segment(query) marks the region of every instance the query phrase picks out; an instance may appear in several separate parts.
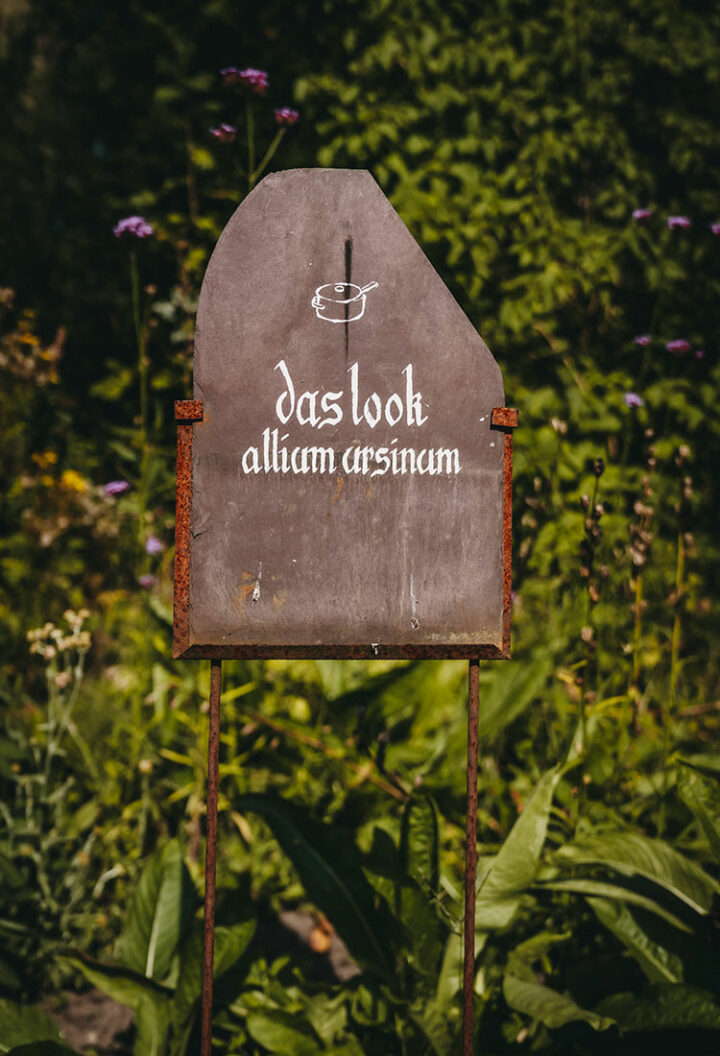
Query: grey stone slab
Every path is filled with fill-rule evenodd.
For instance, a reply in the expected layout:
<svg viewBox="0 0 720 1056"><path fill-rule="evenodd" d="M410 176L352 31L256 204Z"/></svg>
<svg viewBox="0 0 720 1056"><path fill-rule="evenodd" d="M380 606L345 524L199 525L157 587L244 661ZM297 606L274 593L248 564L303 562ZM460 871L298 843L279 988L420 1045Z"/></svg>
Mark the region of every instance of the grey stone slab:
<svg viewBox="0 0 720 1056"><path fill-rule="evenodd" d="M501 374L488 349L368 171L311 169L281 172L266 177L238 208L220 238L207 268L198 309L194 369L194 397L203 401L204 419L194 426L190 575L190 642L203 645L342 646L369 644L385 646L502 645L503 435L490 429L491 410L505 405Z"/></svg>

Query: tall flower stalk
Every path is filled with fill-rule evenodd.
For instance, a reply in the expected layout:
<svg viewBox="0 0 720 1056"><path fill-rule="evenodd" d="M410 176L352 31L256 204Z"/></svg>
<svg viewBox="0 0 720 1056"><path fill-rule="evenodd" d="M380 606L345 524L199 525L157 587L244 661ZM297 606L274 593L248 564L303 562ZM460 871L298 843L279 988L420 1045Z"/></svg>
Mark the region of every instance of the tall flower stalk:
<svg viewBox="0 0 720 1056"><path fill-rule="evenodd" d="M256 161L255 96L264 96L269 84L268 74L264 71L252 68L241 69L231 66L223 68L220 72L225 83L229 85L240 85L245 91L245 114L247 157L247 171L243 174L247 180L248 192L251 191L266 169L276 152L287 130L299 120L299 113L290 107L281 107L273 110L278 129L258 165ZM221 143L231 143L235 140L236 128L229 124L224 123L209 129L210 133Z"/></svg>
<svg viewBox="0 0 720 1056"><path fill-rule="evenodd" d="M137 358L138 391L139 397L139 415L138 438L140 457L138 491L138 551L142 555L148 502L149 451L147 334L141 311L139 267L135 249L131 249L129 255L132 312ZM133 216L121 220L114 229L115 236L124 240L144 239L153 235L153 228L143 217Z"/></svg>

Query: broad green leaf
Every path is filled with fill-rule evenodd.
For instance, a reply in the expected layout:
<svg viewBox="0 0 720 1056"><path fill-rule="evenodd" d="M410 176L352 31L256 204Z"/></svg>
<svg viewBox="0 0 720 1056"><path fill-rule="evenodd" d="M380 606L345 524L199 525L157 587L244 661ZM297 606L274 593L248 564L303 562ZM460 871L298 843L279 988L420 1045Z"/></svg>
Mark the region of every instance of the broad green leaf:
<svg viewBox="0 0 720 1056"><path fill-rule="evenodd" d="M320 993L309 1001L307 1007L307 1014L309 1022L325 1044L330 1045L338 1034L347 1026L347 994L342 992L333 998L326 993Z"/></svg>
<svg viewBox="0 0 720 1056"><path fill-rule="evenodd" d="M720 1031L720 1007L707 992L697 987L668 983L652 985L640 994L630 993L615 994L604 1000L599 1007L602 1013L613 1017L622 1031L658 1031L672 1029L692 1028Z"/></svg>
<svg viewBox="0 0 720 1056"><path fill-rule="evenodd" d="M627 907L618 902L601 898L589 897L588 902L602 924L614 933L627 948L632 957L637 961L651 982L682 982L684 977L682 958L653 940L641 926Z"/></svg>
<svg viewBox="0 0 720 1056"><path fill-rule="evenodd" d="M277 1010L263 1010L250 1013L247 1018L246 1027L251 1037L265 1047L269 1052L283 1056L317 1056L325 1050L320 1039L309 1023L303 1022L299 1017Z"/></svg>
<svg viewBox="0 0 720 1056"><path fill-rule="evenodd" d="M538 891L545 890L580 894L589 897L594 896L599 898L616 900L634 905L656 914L678 929L686 931L691 931L689 927L678 917L667 910L663 905L651 898L640 894L629 888L620 885L598 880L580 878L562 881L542 882L536 885L534 889Z"/></svg>
<svg viewBox="0 0 720 1056"><path fill-rule="evenodd" d="M135 889L129 916L118 945L118 957L124 965L150 978L160 981L167 975L171 961L188 927L192 917L193 885L178 842L173 840L151 856L145 866Z"/></svg>
<svg viewBox="0 0 720 1056"><path fill-rule="evenodd" d="M410 1006L410 1014L412 1019L429 1043L435 1056L453 1056L458 1051L457 1024L457 1017L448 1014L448 1009L440 1008L435 1001L428 1002L424 997L420 997Z"/></svg>
<svg viewBox="0 0 720 1056"><path fill-rule="evenodd" d="M685 763L679 766L677 774L677 787L680 797L691 810L707 839L714 857L720 863L720 781Z"/></svg>
<svg viewBox="0 0 720 1056"><path fill-rule="evenodd" d="M77 967L92 984L117 1001L135 1010L143 1003L157 1002L158 1008L172 996L172 991L148 978L122 966L99 962L80 953L64 954L64 958Z"/></svg>
<svg viewBox="0 0 720 1056"><path fill-rule="evenodd" d="M439 876L438 853L438 824L437 811L433 801L427 794L415 795L408 801L402 814L400 849L401 868L405 874L412 877L433 894L437 893Z"/></svg>
<svg viewBox="0 0 720 1056"><path fill-rule="evenodd" d="M176 1035L184 1035L194 1020L201 996L202 982L202 954L203 938L202 927L198 926L186 936L180 949L180 963L179 976L171 1011L171 1021ZM217 926L215 930L215 940L213 964L213 975L216 980L234 966L247 948L255 931L256 921L252 919L229 926ZM184 1048L178 1048L178 1054L182 1053Z"/></svg>
<svg viewBox="0 0 720 1056"><path fill-rule="evenodd" d="M533 970L534 962L544 956L552 945L568 941L571 935L542 932L523 942L510 954L503 982L503 993L508 1004L514 1009L542 1022L550 1028L558 1028L571 1022L584 1021L597 1030L604 1030L613 1025L613 1020L581 1008L569 997L539 983Z"/></svg>
<svg viewBox="0 0 720 1056"><path fill-rule="evenodd" d="M556 862L568 865L602 867L630 876L642 876L663 888L684 902L698 913L709 914L714 895L720 891L720 885L696 864L685 857L661 840L653 839L634 833L618 833L585 838L565 845L556 851L554 857Z"/></svg>
<svg viewBox="0 0 720 1056"><path fill-rule="evenodd" d="M558 1028L572 1022L584 1021L596 1030L604 1030L614 1025L614 1019L583 1009L567 996L537 983L506 974L503 981L503 996L510 1007L543 1023L551 1029Z"/></svg>
<svg viewBox="0 0 720 1056"><path fill-rule="evenodd" d="M476 929L483 930L506 927L512 920L519 906L522 893L529 888L535 877L546 835L548 821L554 790L561 772L557 766L544 774L541 778L497 855L493 860L479 887L476 908Z"/></svg>
<svg viewBox="0 0 720 1056"><path fill-rule="evenodd" d="M134 1009L134 1014L136 1033L133 1050L134 1056L166 1056L167 1033L169 1028L171 1011L170 999L166 998L159 1000L154 996L146 995Z"/></svg>
<svg viewBox="0 0 720 1056"><path fill-rule="evenodd" d="M37 1006L24 1006L0 997L0 1055L9 1052L13 1047L32 1042L61 1041L60 1034L57 1027L50 1017Z"/></svg>
<svg viewBox="0 0 720 1056"><path fill-rule="evenodd" d="M438 1006L442 1008L449 1005L462 987L463 975L463 938L461 934L453 932L448 936L445 948L440 972L438 977L435 1000Z"/></svg>
<svg viewBox="0 0 720 1056"><path fill-rule="evenodd" d="M396 885L396 911L405 929L412 964L419 973L431 976L434 984L441 961L448 929L441 921L434 906L429 900L424 891L411 879Z"/></svg>
<svg viewBox="0 0 720 1056"><path fill-rule="evenodd" d="M361 854L348 836L329 825L318 823L294 805L282 799L263 795L247 795L239 798L238 809L259 814L269 825L282 848L294 864L309 898L325 913L347 945L354 958L362 965L383 975L390 975L393 956L387 944L392 923L389 913L375 907L375 893L363 874Z"/></svg>
<svg viewBox="0 0 720 1056"><path fill-rule="evenodd" d="M552 671L552 660L547 651L543 650L525 663L510 664L492 672L487 681L481 684L481 706L479 716L479 732L481 740L495 736L517 718L540 696Z"/></svg>

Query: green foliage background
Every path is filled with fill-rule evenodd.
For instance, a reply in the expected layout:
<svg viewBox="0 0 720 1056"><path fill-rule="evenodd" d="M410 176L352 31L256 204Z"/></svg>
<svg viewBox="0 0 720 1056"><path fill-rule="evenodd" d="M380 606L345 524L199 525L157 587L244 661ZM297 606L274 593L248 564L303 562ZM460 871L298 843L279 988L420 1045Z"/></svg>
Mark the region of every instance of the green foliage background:
<svg viewBox="0 0 720 1056"><path fill-rule="evenodd" d="M0 174L0 434L3 440L0 575L3 723L0 733L0 983L14 1044L43 1038L22 1035L20 1006L87 977L135 1009L138 1051L179 1053L194 1042L196 915L202 884L206 670L168 661L172 565L173 399L189 397L194 307L208 254L245 191L246 96L217 75L229 63L269 70L270 90L253 103L258 154L273 139L273 106L296 105L302 118L284 137L270 168L322 165L369 168L495 354L506 378L506 404L520 408L515 467L513 662L482 668L480 834L486 877L480 890L476 992L479 1052L643 1052L683 1042L714 1050L720 1018L716 929L718 825L718 427L720 240L709 225L720 221L720 8L717 3L627 0L593 7L571 0L495 0L485 3L394 0L241 3L134 0L122 5L8 0L0 10L2 170ZM225 1051L370 1054L457 1052L465 733L464 664L291 662L226 665L221 772L221 918L226 954L216 1030ZM340 982L318 954L274 950L278 913L299 907L326 915L363 971ZM133 212L147 216L156 234L132 247L140 278L134 321L127 246L111 236L114 223ZM239 125L235 143L219 144L206 130L224 120ZM161 973L152 950L150 920L163 934ZM109 497L102 484L123 478L131 488ZM688 216L692 226L671 231L667 217ZM46 625L29 652L26 633Z"/></svg>

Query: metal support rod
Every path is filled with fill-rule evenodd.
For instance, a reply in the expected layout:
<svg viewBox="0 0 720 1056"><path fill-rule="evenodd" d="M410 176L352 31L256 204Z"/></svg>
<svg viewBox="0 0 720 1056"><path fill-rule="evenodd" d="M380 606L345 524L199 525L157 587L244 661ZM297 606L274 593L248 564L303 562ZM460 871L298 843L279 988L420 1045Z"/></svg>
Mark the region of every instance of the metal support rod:
<svg viewBox="0 0 720 1056"><path fill-rule="evenodd" d="M220 719L220 704L222 673L220 660L214 659L211 663L211 673L209 707L208 763L208 782L206 820L206 846L202 991L201 1040L201 1056L211 1056L212 1034L213 968L215 918L217 823Z"/></svg>
<svg viewBox="0 0 720 1056"><path fill-rule="evenodd" d="M463 1056L473 1056L474 996L475 924L477 853L477 806L479 682L479 659L469 660L468 681L468 730L465 875L464 956L463 983Z"/></svg>

